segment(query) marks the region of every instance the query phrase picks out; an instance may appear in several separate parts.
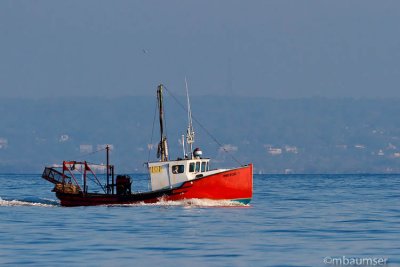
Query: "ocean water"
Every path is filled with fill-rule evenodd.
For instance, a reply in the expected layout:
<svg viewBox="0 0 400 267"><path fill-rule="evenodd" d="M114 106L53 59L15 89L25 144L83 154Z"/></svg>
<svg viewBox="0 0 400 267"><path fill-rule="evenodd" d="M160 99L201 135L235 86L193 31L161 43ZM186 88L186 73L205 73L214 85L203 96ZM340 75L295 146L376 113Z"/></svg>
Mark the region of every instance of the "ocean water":
<svg viewBox="0 0 400 267"><path fill-rule="evenodd" d="M254 194L252 202L246 206L228 202L192 200L175 203L166 201L156 205L141 204L117 206L77 207L71 208L61 207L51 190L53 185L35 175L1 174L0 182L0 266L157 266L349 266L351 259L385 259L386 265L368 263L361 266L400 266L400 175L254 175ZM147 184L145 175L132 175L135 180L133 190L146 190ZM342 262L331 262L340 258Z"/></svg>

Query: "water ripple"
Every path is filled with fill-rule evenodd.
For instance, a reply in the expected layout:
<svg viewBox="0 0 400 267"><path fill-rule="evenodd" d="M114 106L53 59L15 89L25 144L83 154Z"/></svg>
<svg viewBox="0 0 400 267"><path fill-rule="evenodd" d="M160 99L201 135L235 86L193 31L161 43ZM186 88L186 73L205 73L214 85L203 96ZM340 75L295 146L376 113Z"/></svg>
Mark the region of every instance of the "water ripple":
<svg viewBox="0 0 400 267"><path fill-rule="evenodd" d="M387 257L391 266L399 266L400 230L400 208L398 204L400 193L400 175L256 175L254 179L254 197L250 205L245 206L235 202L194 200L171 202L166 201L155 204L112 205L106 206L67 208L61 207L51 191L52 187L38 175L0 175L0 182L6 186L0 187L0 265L57 266L71 265L76 266L125 266L129 265L198 266L324 266L323 259L328 256L370 256ZM142 191L147 189L147 181L140 179L135 184L136 190ZM8 182L10 178L22 181L17 186Z"/></svg>

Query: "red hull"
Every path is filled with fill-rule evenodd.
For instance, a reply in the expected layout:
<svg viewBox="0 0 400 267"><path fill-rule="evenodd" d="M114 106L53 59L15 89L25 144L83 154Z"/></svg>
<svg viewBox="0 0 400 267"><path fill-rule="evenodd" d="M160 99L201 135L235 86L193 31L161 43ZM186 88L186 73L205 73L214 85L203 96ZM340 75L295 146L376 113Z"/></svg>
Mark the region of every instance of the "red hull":
<svg viewBox="0 0 400 267"><path fill-rule="evenodd" d="M173 194L167 197L168 200L196 199L230 200L237 200L246 199L250 200L252 198L253 178L252 164L248 165L248 166L223 172L186 182L179 188L173 190Z"/></svg>
<svg viewBox="0 0 400 267"><path fill-rule="evenodd" d="M224 200L233 200L247 203L252 199L253 183L253 166L250 164L240 168L234 169L184 182L181 186L177 188L125 195L95 194L70 194L57 192L56 194L60 201L62 206L82 206L137 203L139 202L152 203L159 202L161 199L173 201L188 199L201 199Z"/></svg>

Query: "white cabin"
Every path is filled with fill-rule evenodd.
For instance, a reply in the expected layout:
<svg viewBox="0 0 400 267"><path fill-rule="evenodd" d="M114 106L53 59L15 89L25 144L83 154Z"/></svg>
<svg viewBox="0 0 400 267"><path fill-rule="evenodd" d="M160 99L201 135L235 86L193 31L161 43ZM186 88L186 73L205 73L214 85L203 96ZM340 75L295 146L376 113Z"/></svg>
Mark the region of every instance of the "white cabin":
<svg viewBox="0 0 400 267"><path fill-rule="evenodd" d="M153 191L155 190L178 187L183 183L194 179L199 178L223 171L225 171L221 169L215 170L210 170L210 159L206 158L195 158L191 159L180 159L173 161L149 162L148 167L151 179L151 186Z"/></svg>

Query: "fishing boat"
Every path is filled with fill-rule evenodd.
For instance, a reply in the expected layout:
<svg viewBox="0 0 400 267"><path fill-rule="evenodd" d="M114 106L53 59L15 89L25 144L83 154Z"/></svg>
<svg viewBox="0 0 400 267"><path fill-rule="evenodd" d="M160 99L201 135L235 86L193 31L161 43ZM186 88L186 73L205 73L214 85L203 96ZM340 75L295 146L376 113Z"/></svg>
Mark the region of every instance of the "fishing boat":
<svg viewBox="0 0 400 267"><path fill-rule="evenodd" d="M183 157L171 161L168 152L168 142L164 131L165 127L163 94L164 88L162 84L157 87L157 104L159 113L160 141L158 145L157 154L158 161L147 162L146 164L149 175L151 190L146 192L132 192L132 178L128 175L119 175L115 177L114 166L110 164L110 145L105 147L106 154L105 177L105 184L101 183L101 179L95 171L98 165L82 161L63 161L62 165L45 167L42 177L55 185L53 189L62 206L82 206L148 203L154 203L162 201L175 201L195 199L224 200L233 201L248 204L252 198L253 184L253 165L249 164L229 169L210 169L210 158L203 157L202 149L193 147L195 137L188 90L186 82L188 124L186 139L182 136ZM88 188L93 184L101 188L101 192L92 191Z"/></svg>

